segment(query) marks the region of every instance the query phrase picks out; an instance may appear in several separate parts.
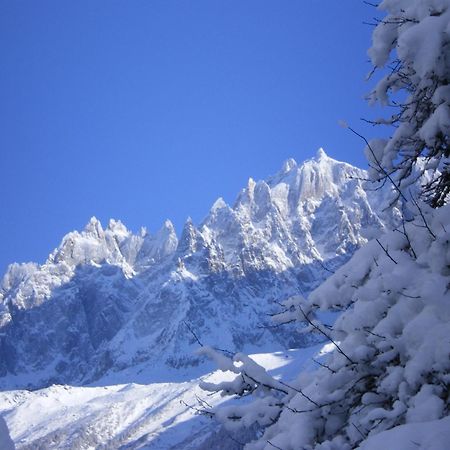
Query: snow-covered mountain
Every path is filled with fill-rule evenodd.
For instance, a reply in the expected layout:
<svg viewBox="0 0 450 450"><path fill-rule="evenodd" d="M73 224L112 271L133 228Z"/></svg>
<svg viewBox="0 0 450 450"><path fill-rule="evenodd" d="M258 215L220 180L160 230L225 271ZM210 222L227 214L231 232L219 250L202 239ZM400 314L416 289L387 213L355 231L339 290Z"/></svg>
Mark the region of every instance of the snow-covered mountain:
<svg viewBox="0 0 450 450"><path fill-rule="evenodd" d="M172 222L166 221L158 233L151 235L144 229L138 234L131 233L121 222L111 220L106 229L93 217L83 231L69 233L44 264L12 264L3 279L0 292L0 387L39 387L57 383L79 384L95 380L109 372L116 371L145 362L179 368L198 364L198 358L191 355L199 340L207 344L231 350L258 351L302 344L287 329L267 326L268 316L276 307L275 303L291 295L310 292L338 267L348 260L352 253L370 237L381 232L397 220L396 216L381 213L381 206L389 190L366 192L363 188L364 171L329 157L321 148L315 157L300 165L290 158L275 176L256 182L251 179L231 207L221 199L216 201L204 221L196 227L189 218L178 241Z"/></svg>

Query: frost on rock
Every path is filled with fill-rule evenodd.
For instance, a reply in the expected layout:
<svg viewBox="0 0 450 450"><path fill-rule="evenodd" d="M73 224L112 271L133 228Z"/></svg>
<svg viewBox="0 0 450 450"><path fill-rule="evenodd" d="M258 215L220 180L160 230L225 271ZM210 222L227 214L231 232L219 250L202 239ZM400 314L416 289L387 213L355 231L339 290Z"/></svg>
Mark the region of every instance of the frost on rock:
<svg viewBox="0 0 450 450"><path fill-rule="evenodd" d="M370 242L356 252L352 259L305 299L295 296L284 303L285 310L275 319L280 323L296 321L303 325L300 331L318 333L333 345L334 351L314 374L301 373L296 379L285 382L268 377L263 368L256 369L240 356L236 360L243 362L234 366L240 372L233 381L203 385L206 390L238 395L255 394L254 402L211 411L231 429L258 423L264 431L261 437L245 446L250 450L280 448L287 450L302 448L335 450L380 448L380 443L389 441L395 449L426 448L441 449L448 436L450 352L450 233L450 205L432 211L422 204L421 211L413 221ZM327 311L341 311L332 327L318 320ZM413 435L419 447L411 446L408 440Z"/></svg>

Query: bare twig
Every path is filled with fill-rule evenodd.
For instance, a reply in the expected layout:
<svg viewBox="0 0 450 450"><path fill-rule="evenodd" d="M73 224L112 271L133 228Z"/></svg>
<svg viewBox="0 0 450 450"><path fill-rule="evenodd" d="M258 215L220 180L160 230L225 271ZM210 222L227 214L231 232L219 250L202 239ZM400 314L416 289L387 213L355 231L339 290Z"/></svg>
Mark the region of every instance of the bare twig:
<svg viewBox="0 0 450 450"><path fill-rule="evenodd" d="M365 328L363 330L369 334L380 338L382 339L386 339L386 337L379 334L373 332Z"/></svg>
<svg viewBox="0 0 450 450"><path fill-rule="evenodd" d="M433 239L437 239L435 235L430 228L422 211L422 210L412 194L410 191L411 198L414 204L418 210L421 217L424 223L424 225L427 229L433 238Z"/></svg>
<svg viewBox="0 0 450 450"><path fill-rule="evenodd" d="M368 4L366 5L372 6L376 8L378 8L379 4L372 3L368 1L364 0L363 1L363 3Z"/></svg>
<svg viewBox="0 0 450 450"><path fill-rule="evenodd" d="M336 273L332 270L326 267L322 262L323 261L318 260L319 264L323 269L332 274Z"/></svg>
<svg viewBox="0 0 450 450"><path fill-rule="evenodd" d="M267 443L268 443L273 447L279 450L283 450L282 448L275 445L271 442L268 440L267 439Z"/></svg>
<svg viewBox="0 0 450 450"><path fill-rule="evenodd" d="M201 409L196 407L192 405L187 404L184 400L180 400L180 404L182 404L193 411L197 414L204 415L211 417L214 417L215 415L214 413L205 409Z"/></svg>
<svg viewBox="0 0 450 450"><path fill-rule="evenodd" d="M384 247L378 239L378 237L376 240L377 242L383 250L388 257L396 264L398 264L397 261L394 260L389 253L387 249L387 248Z"/></svg>
<svg viewBox="0 0 450 450"><path fill-rule="evenodd" d="M367 436L363 434L361 430L352 422L351 423L355 428L361 435L364 438L362 439L366 439L367 437Z"/></svg>
<svg viewBox="0 0 450 450"><path fill-rule="evenodd" d="M186 321L183 321L183 322L193 336L197 343L202 347L204 347L203 343L200 341L198 337Z"/></svg>
<svg viewBox="0 0 450 450"><path fill-rule="evenodd" d="M196 334L186 321L183 321L183 322L193 336L196 342L202 347L204 347L204 345L200 340ZM215 347L212 347L214 350L222 352L229 355L234 356L235 353L232 352L228 350Z"/></svg>
<svg viewBox="0 0 450 450"><path fill-rule="evenodd" d="M417 256L413 248L408 234L406 230L405 224L405 220L403 218L402 223L402 225L403 231L397 230L399 229L396 230L404 235L408 243L408 246L411 251L413 255L414 259L417 259Z"/></svg>
<svg viewBox="0 0 450 450"><path fill-rule="evenodd" d="M264 329L269 329L278 328L282 326L286 325L290 323L296 322L296 320L295 319L291 319L291 320L284 322L276 324L270 325L257 325L257 328ZM272 316L276 316L280 314L276 314Z"/></svg>
<svg viewBox="0 0 450 450"><path fill-rule="evenodd" d="M362 135L354 130L353 128L349 127L348 128L349 130L364 141L369 149L378 167L380 172L386 177L387 177L397 191L398 193L404 200L406 203L407 199L406 198L390 175L382 166L375 154L370 144L366 138Z"/></svg>
<svg viewBox="0 0 450 450"><path fill-rule="evenodd" d="M325 368L332 372L333 374L338 373L335 370L331 369L328 365L324 364L317 360L313 358L312 359L316 364L320 365L320 366Z"/></svg>
<svg viewBox="0 0 450 450"><path fill-rule="evenodd" d="M306 399L315 405L315 406L320 407L320 405L309 397L303 391L292 386L288 384L278 380L279 383L295 391L305 398Z"/></svg>
<svg viewBox="0 0 450 450"><path fill-rule="evenodd" d="M227 433L228 438L232 440L234 442L243 447L245 446L245 443L243 443L234 438L230 433Z"/></svg>
<svg viewBox="0 0 450 450"><path fill-rule="evenodd" d="M206 407L212 409L212 407L208 402L197 395L195 395L196 398L198 403L204 408Z"/></svg>
<svg viewBox="0 0 450 450"><path fill-rule="evenodd" d="M299 308L303 316L308 323L315 329L323 335L336 347L337 351L343 355L351 364L356 364L341 348L330 336L319 327L312 322L305 313L301 307L300 305Z"/></svg>
<svg viewBox="0 0 450 450"><path fill-rule="evenodd" d="M408 295L404 293L399 291L398 294L408 298L414 299L418 299L421 298L420 294L419 296L414 296Z"/></svg>

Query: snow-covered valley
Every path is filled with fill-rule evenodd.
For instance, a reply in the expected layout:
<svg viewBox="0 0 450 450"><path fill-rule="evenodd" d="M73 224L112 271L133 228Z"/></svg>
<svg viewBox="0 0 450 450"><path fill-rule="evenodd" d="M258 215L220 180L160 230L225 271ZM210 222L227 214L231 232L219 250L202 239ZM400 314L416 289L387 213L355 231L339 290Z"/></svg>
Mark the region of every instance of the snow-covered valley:
<svg viewBox="0 0 450 450"><path fill-rule="evenodd" d="M195 409L203 409L202 400L214 407L227 400L217 395L209 396L198 386L201 381L215 382L231 377L224 372L212 371L212 364L203 364L195 369L183 370L169 369L165 367L151 367L146 363L85 386L55 385L35 391L17 390L0 392L0 414L4 416L10 426L10 433L18 449L158 449L225 449L242 448L234 441L239 441L239 434L228 432L222 429L208 416L195 414ZM329 345L320 344L305 349L252 355L252 359L267 368L272 375L290 380L301 370L312 370L315 366L311 357L319 359L332 349Z"/></svg>

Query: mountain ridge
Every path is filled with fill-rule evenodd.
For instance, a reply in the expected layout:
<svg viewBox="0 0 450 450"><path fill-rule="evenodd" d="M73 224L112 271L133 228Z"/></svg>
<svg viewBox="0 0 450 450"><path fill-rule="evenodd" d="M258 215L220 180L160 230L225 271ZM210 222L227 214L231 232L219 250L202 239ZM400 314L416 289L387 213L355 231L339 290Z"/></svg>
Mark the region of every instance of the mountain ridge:
<svg viewBox="0 0 450 450"><path fill-rule="evenodd" d="M395 222L396 216L385 217L379 211L385 191L366 192L363 187L365 171L331 158L320 148L315 157L299 164L290 158L274 176L256 182L251 178L231 207L219 198L198 227L188 218L178 239L172 223L167 219L157 234L151 235L144 229L135 235L119 221L111 220L105 229L94 216L81 232L69 232L43 265L29 264L11 266L2 281L0 293L0 343L4 356L0 360L0 385L40 386L55 382L78 382L96 379L111 370L119 370L144 361L156 363L163 361L173 367L198 364L198 358L190 356L196 343L185 324L189 323L203 339L213 344L219 342L231 350L243 350L245 345L269 346L274 342L287 346L301 345L300 341L293 342L290 332L277 330L264 325L279 300L294 294L309 292L317 286L373 234L382 232L387 222Z"/></svg>

